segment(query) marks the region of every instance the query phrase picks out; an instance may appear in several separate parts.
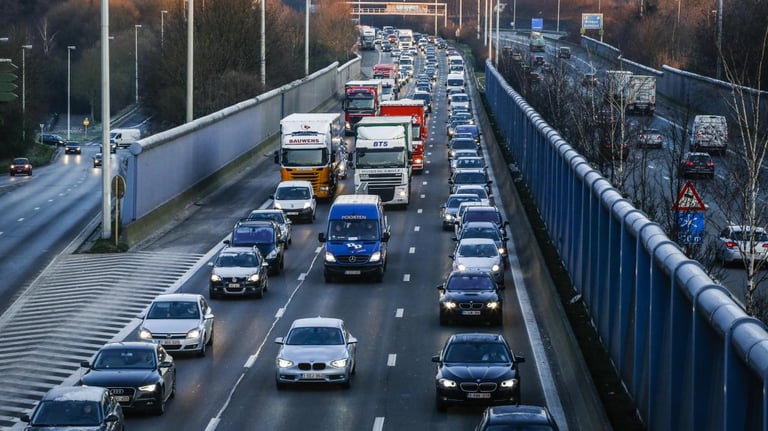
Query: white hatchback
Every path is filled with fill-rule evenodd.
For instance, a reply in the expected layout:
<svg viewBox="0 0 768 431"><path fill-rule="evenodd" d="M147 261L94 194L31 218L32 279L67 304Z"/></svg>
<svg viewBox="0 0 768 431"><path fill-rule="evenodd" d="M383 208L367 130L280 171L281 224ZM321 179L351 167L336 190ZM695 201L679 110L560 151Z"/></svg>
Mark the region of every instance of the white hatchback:
<svg viewBox="0 0 768 431"><path fill-rule="evenodd" d="M305 220L311 224L315 219L316 213L316 196L312 184L308 181L292 180L290 181L283 181L279 183L274 194L270 196L273 200L273 205L275 209L281 209L289 218Z"/></svg>

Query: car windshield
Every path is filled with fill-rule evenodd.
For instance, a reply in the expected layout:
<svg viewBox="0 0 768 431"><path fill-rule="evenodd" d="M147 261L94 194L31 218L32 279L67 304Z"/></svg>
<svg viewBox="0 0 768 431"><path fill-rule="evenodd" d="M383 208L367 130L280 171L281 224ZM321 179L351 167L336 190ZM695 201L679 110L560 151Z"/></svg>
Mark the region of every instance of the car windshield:
<svg viewBox="0 0 768 431"><path fill-rule="evenodd" d="M496 284L491 277L485 274L463 274L451 276L446 284L446 290L465 291L484 291L495 290Z"/></svg>
<svg viewBox="0 0 768 431"><path fill-rule="evenodd" d="M480 172L459 172L454 177L454 183L459 184L483 184L487 183L487 180L485 174Z"/></svg>
<svg viewBox="0 0 768 431"><path fill-rule="evenodd" d="M503 345L499 343L471 342L456 342L449 345L445 353L443 361L449 363L506 363L510 362L510 358Z"/></svg>
<svg viewBox="0 0 768 431"><path fill-rule="evenodd" d="M488 199L488 195L486 191L482 188L478 187L462 187L457 190L457 193L473 194L477 195L480 199Z"/></svg>
<svg viewBox="0 0 768 431"><path fill-rule="evenodd" d="M460 169L463 168L480 168L484 167L484 163L482 159L470 158L459 158L456 163L456 168Z"/></svg>
<svg viewBox="0 0 768 431"><path fill-rule="evenodd" d="M483 238L492 239L496 241L500 239L499 230L495 227L490 226L488 227L463 227L461 231L461 238Z"/></svg>
<svg viewBox="0 0 768 431"><path fill-rule="evenodd" d="M218 258L215 266L220 267L230 267L251 268L258 267L260 264L258 255L251 252L245 252L241 253L229 253L221 254Z"/></svg>
<svg viewBox="0 0 768 431"><path fill-rule="evenodd" d="M274 241L274 231L268 227L243 226L239 226L234 230L232 243L236 246L243 245L241 246L261 245L272 244Z"/></svg>
<svg viewBox="0 0 768 431"><path fill-rule="evenodd" d="M365 169L370 168L399 168L405 166L405 157L406 153L403 148L377 149L374 151L357 149L356 154L356 167Z"/></svg>
<svg viewBox="0 0 768 431"><path fill-rule="evenodd" d="M339 328L331 327L298 327L291 330L286 339L285 345L343 345L344 343L342 332Z"/></svg>
<svg viewBox="0 0 768 431"><path fill-rule="evenodd" d="M22 164L27 164L29 163L28 159L24 158L17 158L13 160L13 164L19 165Z"/></svg>
<svg viewBox="0 0 768 431"><path fill-rule="evenodd" d="M328 162L328 155L324 148L318 148L316 149L285 149L282 151L281 160L283 166L291 167L292 166L325 166Z"/></svg>
<svg viewBox="0 0 768 431"><path fill-rule="evenodd" d="M493 244L463 244L459 246L458 255L465 257L493 257L498 256L498 248Z"/></svg>
<svg viewBox="0 0 768 431"><path fill-rule="evenodd" d="M108 349L100 351L94 360L92 367L95 370L120 369L156 369L155 356L151 350L145 348L137 349L126 348L124 349Z"/></svg>
<svg viewBox="0 0 768 431"><path fill-rule="evenodd" d="M42 401L35 413L31 421L31 425L44 427L45 426L96 426L100 425L102 421L100 405L97 401L60 400L56 400Z"/></svg>
<svg viewBox="0 0 768 431"><path fill-rule="evenodd" d="M331 220L329 224L329 239L333 241L336 240L348 240L375 241L379 239L380 235L378 231L378 227L374 220L358 219L350 220Z"/></svg>
<svg viewBox="0 0 768 431"><path fill-rule="evenodd" d="M275 199L280 200L303 200L310 199L311 195L309 189L306 187L279 187L275 194Z"/></svg>
<svg viewBox="0 0 768 431"><path fill-rule="evenodd" d="M458 208L462 202L479 202L480 200L479 198L471 196L457 196L453 197L450 197L446 205L447 208Z"/></svg>
<svg viewBox="0 0 768 431"><path fill-rule="evenodd" d="M451 149L455 150L458 149L474 149L476 148L476 144L474 140L472 139L454 139L451 145Z"/></svg>
<svg viewBox="0 0 768 431"><path fill-rule="evenodd" d="M282 225L285 221L282 213L276 212L253 212L248 216L247 220L252 221L257 221L261 220L274 221Z"/></svg>
<svg viewBox="0 0 768 431"><path fill-rule="evenodd" d="M498 225L501 222L499 214L495 211L469 211L465 216L464 221L465 223L471 221L489 221L494 223Z"/></svg>
<svg viewBox="0 0 768 431"><path fill-rule="evenodd" d="M153 302L147 314L147 319L198 319L200 316L200 311L196 302L190 301L158 301Z"/></svg>

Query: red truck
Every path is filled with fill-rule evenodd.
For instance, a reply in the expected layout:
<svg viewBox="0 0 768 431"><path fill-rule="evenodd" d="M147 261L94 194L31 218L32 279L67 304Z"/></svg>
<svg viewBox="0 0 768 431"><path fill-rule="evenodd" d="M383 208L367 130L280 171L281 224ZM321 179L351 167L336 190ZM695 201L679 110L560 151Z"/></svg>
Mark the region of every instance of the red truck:
<svg viewBox="0 0 768 431"><path fill-rule="evenodd" d="M375 64L373 68L373 79L394 79L396 87L399 87L400 83L399 81L398 64Z"/></svg>
<svg viewBox="0 0 768 431"><path fill-rule="evenodd" d="M399 99L401 100L386 101L381 103L380 116L407 116L411 117L412 131L412 142L411 151L412 171L415 173L422 173L425 164L424 143L427 139L426 110L425 105L423 100L415 99Z"/></svg>
<svg viewBox="0 0 768 431"><path fill-rule="evenodd" d="M355 125L363 118L367 116L375 116L379 115L380 99L382 91L382 84L380 79L374 80L366 80L350 81L345 84L345 91L343 107L345 114L345 132L349 135L354 134L355 130Z"/></svg>

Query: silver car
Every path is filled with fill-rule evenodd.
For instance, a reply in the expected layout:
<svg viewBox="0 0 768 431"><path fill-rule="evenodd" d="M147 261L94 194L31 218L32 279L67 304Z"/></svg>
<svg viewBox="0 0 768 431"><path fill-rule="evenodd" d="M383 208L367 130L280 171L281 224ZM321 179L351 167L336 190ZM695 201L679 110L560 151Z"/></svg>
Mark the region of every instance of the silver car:
<svg viewBox="0 0 768 431"><path fill-rule="evenodd" d="M348 332L342 319L316 317L298 319L293 322L286 337L276 337L275 342L281 346L276 359L276 385L278 389L284 389L287 385L304 382L311 383L336 383L345 388L349 388L351 384L351 376L355 373L356 361L356 347L357 339Z"/></svg>
<svg viewBox="0 0 768 431"><path fill-rule="evenodd" d="M166 294L157 296L150 305L146 314L139 316L143 319L138 335L140 340L154 342L160 344L169 352L193 352L200 356L205 356L207 346L212 346L214 339L214 315L205 297L199 294Z"/></svg>
<svg viewBox="0 0 768 431"><path fill-rule="evenodd" d="M768 261L768 233L763 227L756 227L733 225L728 225L720 233L717 244L718 248L717 255L719 259L724 265L733 264L740 264L753 257L757 263L762 264Z"/></svg>
<svg viewBox="0 0 768 431"><path fill-rule="evenodd" d="M257 209L250 212L246 220L270 220L276 222L280 228L285 244L286 250L292 242L292 222L281 209Z"/></svg>
<svg viewBox="0 0 768 431"><path fill-rule="evenodd" d="M449 230L453 228L460 205L464 202L476 202L480 203L482 199L472 194L467 193L463 194L455 194L449 195L445 203L440 207L440 217L442 222L443 230Z"/></svg>
<svg viewBox="0 0 768 431"><path fill-rule="evenodd" d="M452 269L460 271L470 270L485 271L491 273L497 284L504 285L504 265L498 246L494 240L489 238L465 238L458 241L455 251L450 256L453 260Z"/></svg>

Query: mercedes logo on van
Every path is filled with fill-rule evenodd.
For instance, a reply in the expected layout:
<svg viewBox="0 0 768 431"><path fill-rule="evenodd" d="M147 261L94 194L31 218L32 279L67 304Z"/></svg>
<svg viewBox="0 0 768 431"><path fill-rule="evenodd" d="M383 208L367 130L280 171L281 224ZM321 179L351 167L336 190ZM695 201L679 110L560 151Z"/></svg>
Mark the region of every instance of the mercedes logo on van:
<svg viewBox="0 0 768 431"><path fill-rule="evenodd" d="M356 262L356 256L350 256L348 259L349 262L352 263Z"/></svg>

